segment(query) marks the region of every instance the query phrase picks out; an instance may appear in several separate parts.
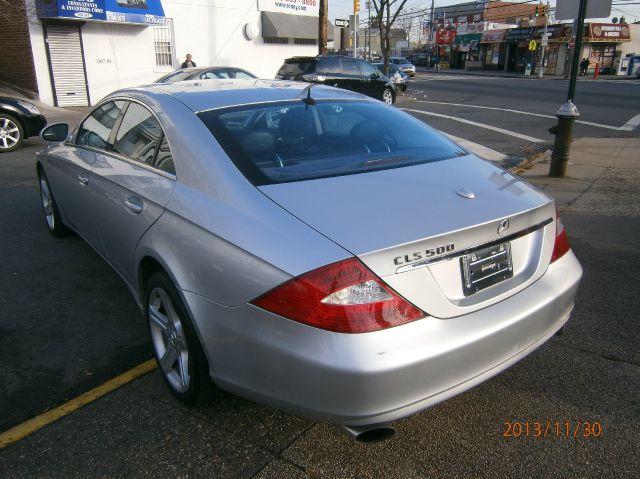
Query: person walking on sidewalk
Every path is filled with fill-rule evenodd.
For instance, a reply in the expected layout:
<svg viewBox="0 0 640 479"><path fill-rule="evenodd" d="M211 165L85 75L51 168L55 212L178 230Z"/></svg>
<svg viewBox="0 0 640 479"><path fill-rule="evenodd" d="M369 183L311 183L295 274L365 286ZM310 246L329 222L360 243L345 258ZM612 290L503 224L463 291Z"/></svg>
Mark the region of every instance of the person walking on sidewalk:
<svg viewBox="0 0 640 479"><path fill-rule="evenodd" d="M585 76L587 75L587 71L590 64L590 62L587 58L583 58L583 59L580 63L580 76Z"/></svg>
<svg viewBox="0 0 640 479"><path fill-rule="evenodd" d="M186 56L186 60L182 63L181 68L188 68L195 67L197 66L195 62L192 59L192 55L188 53Z"/></svg>

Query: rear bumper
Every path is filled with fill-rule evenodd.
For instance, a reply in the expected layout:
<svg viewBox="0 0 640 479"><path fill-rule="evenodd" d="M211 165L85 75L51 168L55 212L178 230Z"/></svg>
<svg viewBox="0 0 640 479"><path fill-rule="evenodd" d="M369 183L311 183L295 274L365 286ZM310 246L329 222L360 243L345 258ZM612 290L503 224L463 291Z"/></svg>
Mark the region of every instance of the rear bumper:
<svg viewBox="0 0 640 479"><path fill-rule="evenodd" d="M569 252L550 266L545 275L529 287L510 298L471 314L444 320L429 317L406 325L378 332L352 335L327 332L284 319L249 305L233 308L222 307L192 293L183 293L197 325L210 365L212 377L220 387L270 405L337 424L364 425L391 421L414 413L460 393L499 373L536 349L565 324L572 310L582 270L573 253Z"/></svg>

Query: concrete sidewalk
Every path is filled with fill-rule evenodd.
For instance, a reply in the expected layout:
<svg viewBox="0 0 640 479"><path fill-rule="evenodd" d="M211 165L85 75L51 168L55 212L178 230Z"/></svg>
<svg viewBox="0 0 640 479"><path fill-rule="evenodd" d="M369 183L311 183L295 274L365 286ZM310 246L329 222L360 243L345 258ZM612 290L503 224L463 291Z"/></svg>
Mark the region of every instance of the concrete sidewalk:
<svg viewBox="0 0 640 479"><path fill-rule="evenodd" d="M559 209L577 211L581 210L596 211L604 214L617 215L640 215L640 196L629 197L621 192L621 187L628 182L638 182L640 178L640 136L633 138L582 138L574 140L570 152L570 158L566 178L550 178L548 174L551 158L551 150L540 156L523 162L511 170L555 198ZM590 200L586 202L583 198L588 191Z"/></svg>
<svg viewBox="0 0 640 479"><path fill-rule="evenodd" d="M428 73L436 75L458 75L501 78L508 78L527 79L538 80L537 73L533 73L527 78L524 73L518 72L492 71L471 71L455 69L442 69L438 71L424 67L417 67L415 71L423 73ZM600 75L598 80L618 80L622 81L631 80L639 80L634 76ZM562 75L551 75L545 74L542 79L545 80L569 80ZM577 81L594 80L592 72L586 76L578 76Z"/></svg>

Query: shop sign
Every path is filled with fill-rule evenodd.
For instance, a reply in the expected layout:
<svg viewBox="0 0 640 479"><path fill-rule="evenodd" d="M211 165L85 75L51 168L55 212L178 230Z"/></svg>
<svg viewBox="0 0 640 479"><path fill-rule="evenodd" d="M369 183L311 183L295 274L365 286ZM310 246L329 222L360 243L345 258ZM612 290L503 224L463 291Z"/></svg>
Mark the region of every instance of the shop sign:
<svg viewBox="0 0 640 479"><path fill-rule="evenodd" d="M37 0L36 6L39 18L60 18L134 24L165 24L165 16L160 0Z"/></svg>
<svg viewBox="0 0 640 479"><path fill-rule="evenodd" d="M503 41L506 31L505 29L497 29L495 30L490 30L484 31L481 38L480 43L498 43Z"/></svg>
<svg viewBox="0 0 640 479"><path fill-rule="evenodd" d="M520 28L509 29L505 35L504 41L509 42L517 42L526 41L528 42L531 38L535 27L522 27Z"/></svg>
<svg viewBox="0 0 640 479"><path fill-rule="evenodd" d="M442 29L437 31L436 36L436 43L440 45L446 45L451 44L454 40L456 36L456 30Z"/></svg>
<svg viewBox="0 0 640 479"><path fill-rule="evenodd" d="M258 10L261 11L298 15L309 16L319 16L319 6L320 0L258 0Z"/></svg>
<svg viewBox="0 0 640 479"><path fill-rule="evenodd" d="M483 32L484 28L484 23L466 23L458 25L457 30L457 35L470 34L475 33L479 33Z"/></svg>
<svg viewBox="0 0 640 479"><path fill-rule="evenodd" d="M615 42L630 41L630 34L628 25L624 24L615 24L593 23L589 23L589 38L591 42Z"/></svg>

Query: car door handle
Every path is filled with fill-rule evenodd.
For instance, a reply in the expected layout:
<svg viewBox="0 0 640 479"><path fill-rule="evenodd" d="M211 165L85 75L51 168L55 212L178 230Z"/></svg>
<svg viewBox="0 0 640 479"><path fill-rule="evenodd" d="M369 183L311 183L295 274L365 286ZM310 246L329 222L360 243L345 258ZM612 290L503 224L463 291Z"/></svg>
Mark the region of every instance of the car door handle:
<svg viewBox="0 0 640 479"><path fill-rule="evenodd" d="M83 186L87 186L89 182L89 178L85 176L81 175L78 175L78 179L79 183Z"/></svg>
<svg viewBox="0 0 640 479"><path fill-rule="evenodd" d="M142 200L138 197L132 197L134 196L127 198L124 203L127 208L134 213L137 214L141 213L143 209L143 205Z"/></svg>

